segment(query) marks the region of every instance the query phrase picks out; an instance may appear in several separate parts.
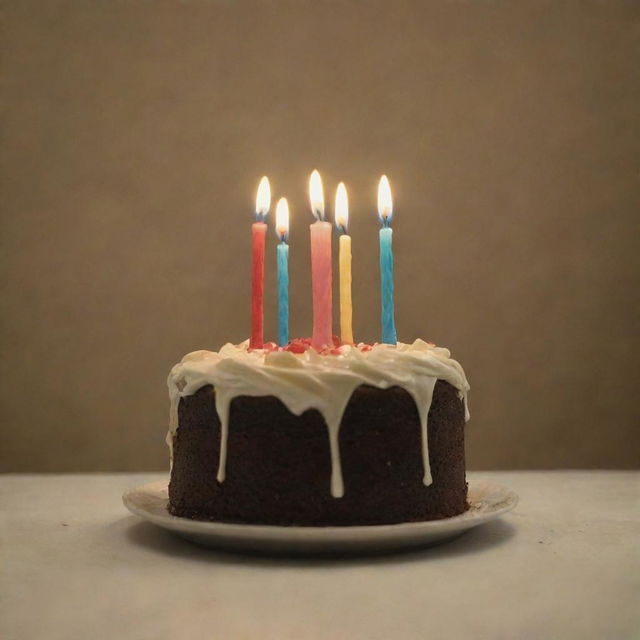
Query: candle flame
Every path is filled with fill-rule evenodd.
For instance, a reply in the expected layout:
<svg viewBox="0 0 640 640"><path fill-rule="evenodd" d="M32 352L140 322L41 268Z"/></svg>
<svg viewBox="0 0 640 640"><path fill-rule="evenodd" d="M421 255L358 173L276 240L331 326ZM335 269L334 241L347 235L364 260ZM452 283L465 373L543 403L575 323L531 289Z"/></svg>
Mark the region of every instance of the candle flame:
<svg viewBox="0 0 640 640"><path fill-rule="evenodd" d="M346 188L343 182L340 182L337 188L335 200L335 224L342 233L346 234L348 229L349 212L348 207L348 198Z"/></svg>
<svg viewBox="0 0 640 640"><path fill-rule="evenodd" d="M269 179L265 176L263 176L258 187L256 199L256 217L259 221L263 221L270 208L271 200L271 193Z"/></svg>
<svg viewBox="0 0 640 640"><path fill-rule="evenodd" d="M278 202L276 208L276 226L275 224L276 233L282 242L286 242L288 237L289 229L289 208L287 199L283 197Z"/></svg>
<svg viewBox="0 0 640 640"><path fill-rule="evenodd" d="M378 214L383 226L389 226L392 218L393 209L391 192L389 182L385 174L380 179L378 189Z"/></svg>
<svg viewBox="0 0 640 640"><path fill-rule="evenodd" d="M324 220L324 198L322 181L318 171L314 170L311 174L309 181L309 193L311 208L313 214L317 220Z"/></svg>

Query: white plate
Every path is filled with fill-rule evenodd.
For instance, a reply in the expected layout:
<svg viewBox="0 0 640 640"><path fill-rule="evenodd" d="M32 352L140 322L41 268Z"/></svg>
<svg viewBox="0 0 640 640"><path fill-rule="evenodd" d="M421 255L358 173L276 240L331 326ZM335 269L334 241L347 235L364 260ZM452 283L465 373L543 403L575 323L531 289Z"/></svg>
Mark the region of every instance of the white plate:
<svg viewBox="0 0 640 640"><path fill-rule="evenodd" d="M159 481L131 489L123 494L123 503L130 512L152 523L200 545L235 550L286 553L345 553L376 552L421 546L429 546L453 539L468 530L498 517L517 506L518 497L512 490L490 483L469 485L468 499L471 506L465 513L447 519L386 525L320 527L252 525L203 521L173 516L167 511L168 495L166 481Z"/></svg>

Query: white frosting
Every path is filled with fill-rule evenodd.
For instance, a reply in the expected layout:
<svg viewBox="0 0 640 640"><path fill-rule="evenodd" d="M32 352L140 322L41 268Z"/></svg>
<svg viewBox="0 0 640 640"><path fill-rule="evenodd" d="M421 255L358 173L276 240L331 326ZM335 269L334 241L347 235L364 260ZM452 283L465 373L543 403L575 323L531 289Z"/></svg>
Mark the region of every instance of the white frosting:
<svg viewBox="0 0 640 640"><path fill-rule="evenodd" d="M215 404L221 425L220 455L217 476L219 483L225 479L230 403L236 396L276 396L296 416L310 409L317 409L326 421L331 457L331 494L337 498L344 494L339 447L339 431L343 413L354 390L364 384L384 389L396 386L404 388L414 399L420 419L425 486L431 484L428 449L427 420L436 381L441 378L454 386L465 405L465 418L469 418L467 401L468 383L461 365L451 358L448 350L417 339L412 345L400 343L396 346L379 344L367 351L346 345L339 348L339 354L322 355L311 349L299 354L284 351L248 350L248 341L239 345L227 344L218 352L198 351L187 354L171 371L168 382L171 403L170 424L167 442L171 448L178 425L178 405L181 397L191 395L207 384L215 387Z"/></svg>

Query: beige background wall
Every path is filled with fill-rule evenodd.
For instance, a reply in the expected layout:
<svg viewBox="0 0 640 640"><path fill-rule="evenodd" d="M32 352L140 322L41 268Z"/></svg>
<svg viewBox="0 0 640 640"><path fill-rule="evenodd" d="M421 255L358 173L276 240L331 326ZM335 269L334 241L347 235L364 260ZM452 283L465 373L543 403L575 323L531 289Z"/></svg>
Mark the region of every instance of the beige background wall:
<svg viewBox="0 0 640 640"><path fill-rule="evenodd" d="M445 1L344 2L332 1L41 2L12 0L4 3L3 72L1 372L2 470L101 470L166 468L166 374L183 353L245 338L249 329L249 232L255 188L262 173L270 176L276 195L288 195L292 208L292 333L310 334L306 179L311 168L319 168L332 195L338 180L346 180L351 198L357 338L370 341L378 337L375 190L379 173L388 173L396 196L397 316L402 341L421 336L451 347L466 369L472 385L468 453L472 468L547 467L631 467L638 461L638 233L640 7L637 2ZM275 235L269 235L267 334L275 338L274 277Z"/></svg>

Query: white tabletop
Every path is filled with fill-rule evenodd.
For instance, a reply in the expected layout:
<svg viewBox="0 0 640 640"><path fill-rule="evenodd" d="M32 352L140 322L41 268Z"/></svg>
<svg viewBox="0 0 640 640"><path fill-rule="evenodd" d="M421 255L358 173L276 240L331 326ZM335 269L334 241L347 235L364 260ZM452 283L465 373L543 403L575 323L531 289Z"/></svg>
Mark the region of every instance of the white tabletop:
<svg viewBox="0 0 640 640"><path fill-rule="evenodd" d="M4 640L45 639L245 639L418 640L595 638L640 638L640 551L640 472L547 472L469 473L470 480L488 480L512 487L521 497L516 511L440 547L386 557L344 560L285 559L245 557L202 549L130 516L121 503L121 494L127 488L163 477L158 474L61 475L0 475L1 570L0 635Z"/></svg>

